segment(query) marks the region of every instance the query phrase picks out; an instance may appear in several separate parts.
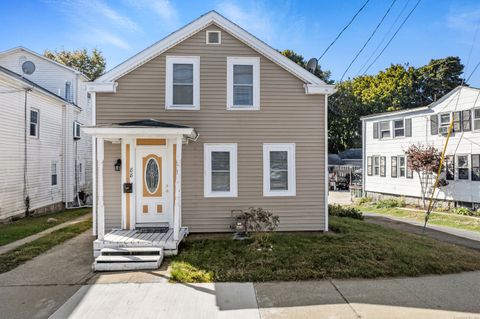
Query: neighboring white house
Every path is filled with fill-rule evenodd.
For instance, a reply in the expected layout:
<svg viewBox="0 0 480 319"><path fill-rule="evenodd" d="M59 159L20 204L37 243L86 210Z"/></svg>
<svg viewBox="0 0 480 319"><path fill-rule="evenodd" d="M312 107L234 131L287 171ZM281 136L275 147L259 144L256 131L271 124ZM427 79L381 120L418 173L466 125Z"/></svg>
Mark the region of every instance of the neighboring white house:
<svg viewBox="0 0 480 319"><path fill-rule="evenodd" d="M25 48L19 47L0 53L0 143L3 147L0 157L2 176L0 183L0 220L24 214L27 210L37 213L81 205L91 200L88 195L92 193L91 162L91 138L82 135L80 126L91 124L92 119L91 104L87 96L86 85L88 79L82 73L53 61Z"/></svg>
<svg viewBox="0 0 480 319"><path fill-rule="evenodd" d="M451 136L446 152L446 168L442 174L449 184L441 189L438 194L438 199L458 205L477 208L480 202L480 89L465 87L458 87L429 106L362 117L363 141L363 171L366 172L363 185L363 191L368 196L381 196L386 195L401 196L418 201L422 196L421 184L418 174L409 169L405 152L411 144L433 145L441 151L444 145L450 121L453 116L454 122L454 131Z"/></svg>

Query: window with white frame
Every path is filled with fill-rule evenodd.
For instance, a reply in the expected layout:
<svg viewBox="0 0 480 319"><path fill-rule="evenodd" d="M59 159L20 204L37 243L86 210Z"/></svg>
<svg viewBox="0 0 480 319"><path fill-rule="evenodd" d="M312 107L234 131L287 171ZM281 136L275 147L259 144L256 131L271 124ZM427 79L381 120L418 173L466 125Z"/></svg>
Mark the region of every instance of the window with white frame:
<svg viewBox="0 0 480 319"><path fill-rule="evenodd" d="M31 109L30 112L30 127L29 134L31 137L35 137L38 138L39 136L39 110L35 109Z"/></svg>
<svg viewBox="0 0 480 319"><path fill-rule="evenodd" d="M406 165L405 156L398 156L398 177L405 177L406 173Z"/></svg>
<svg viewBox="0 0 480 319"><path fill-rule="evenodd" d="M381 139L385 138L389 138L391 136L390 133L390 121L381 121L383 122L379 122L379 126L380 136Z"/></svg>
<svg viewBox="0 0 480 319"><path fill-rule="evenodd" d="M75 121L73 123L73 138L76 139L80 139L81 137L81 124L79 122Z"/></svg>
<svg viewBox="0 0 480 319"><path fill-rule="evenodd" d="M472 154L471 156L472 168L471 173L471 177L472 181L480 181L480 154Z"/></svg>
<svg viewBox="0 0 480 319"><path fill-rule="evenodd" d="M232 110L258 110L260 106L260 77L259 75L260 61L258 57L241 57L227 57L227 109Z"/></svg>
<svg viewBox="0 0 480 319"><path fill-rule="evenodd" d="M368 176L372 176L373 174L373 169L372 156L368 156L367 159L367 174Z"/></svg>
<svg viewBox="0 0 480 319"><path fill-rule="evenodd" d="M444 163L445 161L445 174L446 180L454 180L455 178L455 165L454 161L453 156L445 156Z"/></svg>
<svg viewBox="0 0 480 319"><path fill-rule="evenodd" d="M263 188L264 196L296 196L296 184L295 161L295 144L263 144Z"/></svg>
<svg viewBox="0 0 480 319"><path fill-rule="evenodd" d="M469 178L469 156L467 155L457 155L456 157L456 161L457 179L460 180L468 180Z"/></svg>
<svg viewBox="0 0 480 319"><path fill-rule="evenodd" d="M209 44L221 44L221 31L213 30L207 30L206 33L206 43Z"/></svg>
<svg viewBox="0 0 480 319"><path fill-rule="evenodd" d="M180 57L166 56L166 109L189 110L198 110L200 107L200 57Z"/></svg>
<svg viewBox="0 0 480 319"><path fill-rule="evenodd" d="M79 161L77 165L77 172L78 184L81 186L85 184L85 165L84 161Z"/></svg>
<svg viewBox="0 0 480 319"><path fill-rule="evenodd" d="M473 110L473 116L474 126L474 130L480 130L480 108L478 108Z"/></svg>
<svg viewBox="0 0 480 319"><path fill-rule="evenodd" d="M373 159L374 167L373 174L375 175L379 175L380 173L380 156L374 156Z"/></svg>
<svg viewBox="0 0 480 319"><path fill-rule="evenodd" d="M439 115L439 134L447 134L449 125L450 125L450 113L444 113Z"/></svg>
<svg viewBox="0 0 480 319"><path fill-rule="evenodd" d="M53 161L51 163L51 184L52 186L56 186L58 183L58 173L57 162Z"/></svg>
<svg viewBox="0 0 480 319"><path fill-rule="evenodd" d="M237 144L204 144L204 197L237 197Z"/></svg>
<svg viewBox="0 0 480 319"><path fill-rule="evenodd" d="M393 121L394 137L404 137L405 135L405 131L404 120L402 119L400 120L395 120Z"/></svg>

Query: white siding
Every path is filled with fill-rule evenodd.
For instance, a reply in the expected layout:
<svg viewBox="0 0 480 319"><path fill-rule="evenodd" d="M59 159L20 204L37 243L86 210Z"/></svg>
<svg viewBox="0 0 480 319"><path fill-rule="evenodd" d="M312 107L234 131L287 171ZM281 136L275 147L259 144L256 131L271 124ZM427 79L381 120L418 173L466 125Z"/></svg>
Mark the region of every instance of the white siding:
<svg viewBox="0 0 480 319"><path fill-rule="evenodd" d="M441 151L445 142L445 135L430 135L430 115L453 111L470 110L476 107L480 107L480 100L479 96L480 90L467 88L463 88L460 93L456 93L427 111L413 112L396 116L387 114L383 116L365 120L364 127L364 186L366 192L372 192L404 196L421 197L421 188L418 175L414 172L414 179L403 177L391 178L391 156L403 155L410 145L415 144L432 145ZM449 185L440 192L438 198L447 200L471 202L480 202L480 181L459 180L455 177L455 181L448 181ZM388 121L403 118L412 118L412 137L373 139L373 122ZM480 154L480 131L473 131L473 119L472 122L472 132L460 132L452 134L447 149L446 155L461 154ZM386 156L386 177L372 176L367 176L367 156ZM471 167L471 158L469 158L470 163Z"/></svg>
<svg viewBox="0 0 480 319"><path fill-rule="evenodd" d="M30 208L34 209L62 202L62 173L60 168L62 161L62 140L61 124L63 109L62 103L46 97L42 94L35 92L29 92L27 96L27 126L30 119L30 108L35 108L39 110L39 138L31 138L27 129L27 194L30 198ZM23 192L24 152L24 132L25 124L24 109L25 93L20 87L0 79L0 92L8 91L13 93L0 93L0 144L3 150L0 154L1 171L0 190L0 219L15 215L25 211ZM58 175L58 186L51 187L51 164L53 160L59 164Z"/></svg>

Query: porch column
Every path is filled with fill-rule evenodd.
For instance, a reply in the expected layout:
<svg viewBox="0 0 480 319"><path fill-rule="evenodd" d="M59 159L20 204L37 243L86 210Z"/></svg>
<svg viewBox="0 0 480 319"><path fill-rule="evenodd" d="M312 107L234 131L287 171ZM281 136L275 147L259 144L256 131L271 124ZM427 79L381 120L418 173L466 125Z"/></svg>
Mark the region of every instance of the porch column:
<svg viewBox="0 0 480 319"><path fill-rule="evenodd" d="M176 137L176 168L175 191L175 198L173 234L174 240L179 240L179 233L181 225L181 173L182 151L182 137Z"/></svg>
<svg viewBox="0 0 480 319"><path fill-rule="evenodd" d="M105 231L104 206L104 196L103 173L104 151L104 138L98 138L97 141L97 201L97 215L98 219L97 223L98 227L97 236L98 234L98 239L103 239Z"/></svg>

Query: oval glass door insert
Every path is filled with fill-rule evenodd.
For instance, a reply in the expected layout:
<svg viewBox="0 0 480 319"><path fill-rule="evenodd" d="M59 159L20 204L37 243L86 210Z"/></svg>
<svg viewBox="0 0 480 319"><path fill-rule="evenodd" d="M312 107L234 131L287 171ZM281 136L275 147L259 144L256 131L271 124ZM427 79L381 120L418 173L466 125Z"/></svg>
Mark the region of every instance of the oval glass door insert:
<svg viewBox="0 0 480 319"><path fill-rule="evenodd" d="M159 184L159 168L158 164L156 160L152 158L150 158L147 163L145 173L145 181L147 189L150 194L154 194L158 188Z"/></svg>

